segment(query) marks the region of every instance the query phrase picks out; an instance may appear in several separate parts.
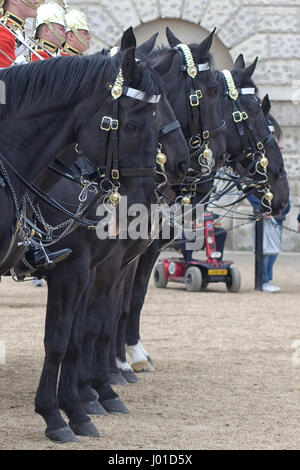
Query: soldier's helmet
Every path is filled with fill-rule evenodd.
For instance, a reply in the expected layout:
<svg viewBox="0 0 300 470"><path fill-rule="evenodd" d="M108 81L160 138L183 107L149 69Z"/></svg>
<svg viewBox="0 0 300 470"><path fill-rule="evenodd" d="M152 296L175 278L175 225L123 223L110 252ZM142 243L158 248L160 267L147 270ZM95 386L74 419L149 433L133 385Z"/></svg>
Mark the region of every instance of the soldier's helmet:
<svg viewBox="0 0 300 470"><path fill-rule="evenodd" d="M66 26L65 19L65 13L63 8L59 5L55 3L50 3L50 2L40 6L37 11L36 25L36 29L43 24L50 25L48 24L55 23L65 27Z"/></svg>
<svg viewBox="0 0 300 470"><path fill-rule="evenodd" d="M72 31L85 30L89 32L89 28L86 16L83 12L82 12L78 10L72 9L67 13L65 15L66 27L66 31L68 32Z"/></svg>

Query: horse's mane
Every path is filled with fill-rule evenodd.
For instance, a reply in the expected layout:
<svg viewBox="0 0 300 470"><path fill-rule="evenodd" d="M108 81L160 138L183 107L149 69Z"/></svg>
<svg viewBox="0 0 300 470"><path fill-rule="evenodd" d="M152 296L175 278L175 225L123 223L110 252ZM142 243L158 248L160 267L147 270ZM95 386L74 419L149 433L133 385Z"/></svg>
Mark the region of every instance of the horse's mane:
<svg viewBox="0 0 300 470"><path fill-rule="evenodd" d="M62 105L72 101L77 97L78 98L103 90L103 75L108 65L112 65L112 75L111 79L115 79L122 61L122 54L120 53L112 58L104 56L100 52L89 56L77 57L65 57L49 59L44 61L13 67L0 71L0 79L6 84L6 105L0 106L0 116L5 116L12 110L16 110L21 107L37 102L44 105L56 103L60 100ZM149 67L142 65L143 72L140 76L139 89L144 92L147 98L159 92L154 76ZM124 84L132 86L132 83L126 83Z"/></svg>
<svg viewBox="0 0 300 470"><path fill-rule="evenodd" d="M159 44L148 56L152 59L158 58L162 56L163 56L170 51L174 51L174 55L177 52L174 48L170 48L170 46L160 45ZM208 52L205 57L200 59L204 62L202 63L208 63L211 67L213 64L213 58L212 53ZM189 47L196 47L199 45L195 44L190 44Z"/></svg>

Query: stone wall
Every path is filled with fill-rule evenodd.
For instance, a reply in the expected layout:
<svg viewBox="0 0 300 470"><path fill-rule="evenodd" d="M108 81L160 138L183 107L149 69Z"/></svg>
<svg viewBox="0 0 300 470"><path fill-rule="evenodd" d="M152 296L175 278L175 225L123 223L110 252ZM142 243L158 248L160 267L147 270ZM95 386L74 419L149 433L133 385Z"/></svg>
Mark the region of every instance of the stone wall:
<svg viewBox="0 0 300 470"><path fill-rule="evenodd" d="M254 76L262 97L267 91L272 101L272 111L282 127L283 131L282 146L290 183L292 210L285 224L293 229L297 227L296 217L300 204L300 41L300 0L233 0L229 2L222 0L93 0L69 0L69 6L82 9L87 14L94 37L91 50L95 51L103 47L111 47L117 44L124 30L130 26L140 31L146 23L153 22L153 32L156 32L155 24L162 19L184 21L188 29L188 24L199 25L199 30L208 32L217 26L217 37L225 52L234 60L241 51L248 63L259 55L259 63ZM249 249L252 244L251 231L246 227L230 233L228 247L235 249ZM284 231L284 250L300 250L300 235ZM226 223L229 228L232 224Z"/></svg>

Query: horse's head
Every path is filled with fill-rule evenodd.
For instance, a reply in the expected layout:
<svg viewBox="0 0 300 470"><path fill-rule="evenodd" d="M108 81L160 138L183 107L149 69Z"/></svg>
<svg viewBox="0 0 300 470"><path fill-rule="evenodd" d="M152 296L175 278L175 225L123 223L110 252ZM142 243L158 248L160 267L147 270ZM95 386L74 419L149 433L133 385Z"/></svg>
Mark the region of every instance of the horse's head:
<svg viewBox="0 0 300 470"><path fill-rule="evenodd" d="M195 158L191 163L192 167L211 170L215 166L219 165L225 152L224 125L218 109L218 95L219 91L218 84L210 68L211 58L209 51L211 46L214 32L209 35L201 44L194 44L188 45L184 44L167 28L167 37L171 48L162 48L151 52L150 57L155 69L162 76L168 99L182 128L184 134L189 144L191 154ZM150 50L151 41L148 45Z"/></svg>
<svg viewBox="0 0 300 470"><path fill-rule="evenodd" d="M160 78L147 63L140 62L135 60L135 47L116 52L113 57L109 56L105 59L107 63L106 72L109 78L107 88L102 95L100 103L95 102L97 94L97 89L93 96L94 103L90 98L89 105L85 102L80 111L85 118L78 134L78 140L80 148L94 164L96 164L103 179L102 188L114 196L117 204L121 194L128 196L128 204L137 203L148 204L153 196L155 183L156 169L156 157L159 146L159 133L161 122L165 125L175 120L171 107L165 98ZM179 127L173 131L172 140L166 137L161 138L167 142L164 151L171 162L177 146L182 150L182 154L177 159L177 163L174 167L174 178L182 179L187 168L189 154L181 131Z"/></svg>
<svg viewBox="0 0 300 470"><path fill-rule="evenodd" d="M270 130L262 106L261 101L257 96L257 89L252 78L257 63L257 59L249 66L245 67L244 58L241 54L236 61L233 72L225 71L219 76L219 83L223 87L224 97L221 103L226 123L226 129L225 133L227 146L227 153L231 154L226 161L241 175L250 178L256 186L257 195L261 200L261 212L270 212L274 215L281 213L289 200L289 189L282 155L277 142Z"/></svg>

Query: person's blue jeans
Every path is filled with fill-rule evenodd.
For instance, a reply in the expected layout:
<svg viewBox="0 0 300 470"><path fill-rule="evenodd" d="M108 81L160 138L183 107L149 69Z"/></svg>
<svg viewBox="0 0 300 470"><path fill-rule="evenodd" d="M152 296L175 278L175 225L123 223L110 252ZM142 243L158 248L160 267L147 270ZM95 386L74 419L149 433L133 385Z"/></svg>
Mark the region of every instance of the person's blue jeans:
<svg viewBox="0 0 300 470"><path fill-rule="evenodd" d="M267 283L271 281L273 278L273 266L278 256L278 254L274 254L276 255L264 255L263 260L264 258L264 268L263 279L263 283Z"/></svg>

